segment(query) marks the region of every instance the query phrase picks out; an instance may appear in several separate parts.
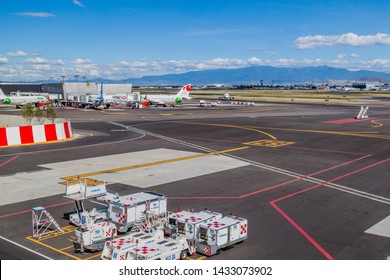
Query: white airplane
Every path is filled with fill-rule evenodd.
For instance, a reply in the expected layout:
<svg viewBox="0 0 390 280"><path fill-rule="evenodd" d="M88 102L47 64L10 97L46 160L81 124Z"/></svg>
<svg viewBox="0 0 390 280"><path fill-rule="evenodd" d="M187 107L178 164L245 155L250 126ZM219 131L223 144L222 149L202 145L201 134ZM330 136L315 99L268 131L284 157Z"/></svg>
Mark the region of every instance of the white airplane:
<svg viewBox="0 0 390 280"><path fill-rule="evenodd" d="M111 105L111 103L107 100L105 96L104 97L103 82L101 85L101 89L100 93L93 101L87 102L85 106L90 109L96 109L101 108L108 109Z"/></svg>
<svg viewBox="0 0 390 280"><path fill-rule="evenodd" d="M235 98L231 96L230 97L229 92L228 94L226 88L223 96L224 97L219 97L219 100L224 100L229 101L227 100L232 100Z"/></svg>
<svg viewBox="0 0 390 280"><path fill-rule="evenodd" d="M39 104L43 102L45 104L51 101L49 95L44 96L42 95L22 96L6 96L0 89L0 102L1 102L8 105L16 105L17 109L29 103L36 104L34 105L39 106Z"/></svg>
<svg viewBox="0 0 390 280"><path fill-rule="evenodd" d="M186 84L188 85L183 86L179 92L175 95L145 95L144 100L140 103L144 106L153 105L157 106L161 105L165 107L169 105L173 107L180 103L185 99L191 99L190 96L191 84Z"/></svg>

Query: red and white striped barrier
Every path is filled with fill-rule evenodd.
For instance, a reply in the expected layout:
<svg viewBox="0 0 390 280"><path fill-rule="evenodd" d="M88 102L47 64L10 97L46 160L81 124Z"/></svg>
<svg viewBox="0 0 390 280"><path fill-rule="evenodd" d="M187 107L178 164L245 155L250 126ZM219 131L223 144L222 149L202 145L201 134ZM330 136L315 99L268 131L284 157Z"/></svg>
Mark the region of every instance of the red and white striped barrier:
<svg viewBox="0 0 390 280"><path fill-rule="evenodd" d="M69 139L73 138L73 133L71 127L70 120L62 123L54 124L35 125L14 127L8 127L0 128L0 147L19 145L31 144L46 143L56 141L60 141Z"/></svg>

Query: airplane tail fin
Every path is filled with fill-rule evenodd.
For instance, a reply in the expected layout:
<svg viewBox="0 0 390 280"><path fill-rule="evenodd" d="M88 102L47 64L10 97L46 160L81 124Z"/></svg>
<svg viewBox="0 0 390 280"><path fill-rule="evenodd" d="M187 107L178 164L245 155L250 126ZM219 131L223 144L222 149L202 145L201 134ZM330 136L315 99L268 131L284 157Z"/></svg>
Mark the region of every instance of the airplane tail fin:
<svg viewBox="0 0 390 280"><path fill-rule="evenodd" d="M176 94L176 97L179 97L188 99L190 94L191 86L191 84L186 84L188 85L183 86L180 91Z"/></svg>
<svg viewBox="0 0 390 280"><path fill-rule="evenodd" d="M0 98L5 98L6 96L0 87Z"/></svg>
<svg viewBox="0 0 390 280"><path fill-rule="evenodd" d="M103 83L101 83L101 87L100 96L98 97L103 98L103 94L104 92L103 87Z"/></svg>

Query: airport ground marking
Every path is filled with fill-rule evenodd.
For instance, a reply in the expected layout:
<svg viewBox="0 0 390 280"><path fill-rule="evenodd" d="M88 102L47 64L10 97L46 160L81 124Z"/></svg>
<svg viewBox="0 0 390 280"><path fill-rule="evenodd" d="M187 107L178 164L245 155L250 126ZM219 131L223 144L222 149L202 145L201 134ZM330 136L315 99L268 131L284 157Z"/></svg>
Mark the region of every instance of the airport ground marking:
<svg viewBox="0 0 390 280"><path fill-rule="evenodd" d="M248 193L237 196L221 196L199 197L169 197L169 199L178 200L195 199L199 200L206 199L242 199L256 195L265 192L302 180L307 181L313 183L321 183L325 182L325 181L311 177L317 175L351 164L363 160L372 156L373 155L369 154L358 158L324 169L315 172L307 175L304 175L296 173L296 176L292 176L295 174L290 174L284 173L285 176L295 177L294 179L290 180L268 187ZM277 171L269 169L274 172L278 172ZM343 186L338 186L341 187Z"/></svg>
<svg viewBox="0 0 390 280"><path fill-rule="evenodd" d="M33 211L30 209L26 210L11 213L2 215L1 214L0 219L9 217L22 214L30 213ZM64 205L74 203L74 201L66 201L66 202L55 204L47 206L44 206L45 209L55 207Z"/></svg>
<svg viewBox="0 0 390 280"><path fill-rule="evenodd" d="M0 167L2 167L18 158L20 155L15 155L15 156L10 159L9 159L6 161L0 164Z"/></svg>
<svg viewBox="0 0 390 280"><path fill-rule="evenodd" d="M249 128L253 128L274 130L285 131L299 132L306 133L313 133L326 134L339 135L357 137L362 137L378 139L390 140L390 135L373 135L369 133L361 133L349 132L335 131L317 130L313 130L293 129L282 128L268 127L246 127Z"/></svg>
<svg viewBox="0 0 390 280"><path fill-rule="evenodd" d="M105 174L118 172L123 171L140 168L147 167L176 162L199 158L214 155L218 155L232 152L250 148L251 147L245 146L241 147L218 151L208 152L210 153L192 155L173 159L164 160L153 162L122 167L111 169L100 171L92 172L81 174L69 176L61 178L63 180L70 180L84 177L88 177L93 176Z"/></svg>
<svg viewBox="0 0 390 280"><path fill-rule="evenodd" d="M100 258L101 254L99 252L98 254L94 254L89 257L82 259L85 260L89 260L97 258Z"/></svg>
<svg viewBox="0 0 390 280"><path fill-rule="evenodd" d="M383 126L384 124L376 120L371 120L371 123L376 125L371 127L376 128Z"/></svg>
<svg viewBox="0 0 390 280"><path fill-rule="evenodd" d="M345 174L324 182L318 184L302 190L293 193L269 202L272 207L278 212L294 227L311 243L329 260L335 259L321 246L302 228L284 211L278 206L276 204L279 202L292 197L318 188L322 186L328 186L328 184L361 172L379 165L390 161L390 158L374 163L364 167ZM349 193L363 197L370 198L360 193L365 193L360 191L356 191L359 193L353 192ZM390 205L390 199L388 203Z"/></svg>
<svg viewBox="0 0 390 280"><path fill-rule="evenodd" d="M288 145L295 144L295 142L284 141L278 140L272 140L267 139L263 140L260 140L249 142L242 143L245 145L255 146L262 147L270 147L272 148L284 146Z"/></svg>
<svg viewBox="0 0 390 280"><path fill-rule="evenodd" d="M250 113L255 112L272 111L281 110L288 110L291 108L263 108L261 109L257 109L245 110L241 112L246 112Z"/></svg>
<svg viewBox="0 0 390 280"><path fill-rule="evenodd" d="M75 247L72 245L70 246L68 246L60 249L58 250L62 251L68 250ZM71 242L72 242L72 241L71 240Z"/></svg>
<svg viewBox="0 0 390 280"><path fill-rule="evenodd" d="M384 126L385 125L381 122L378 121L389 121L390 119L374 119L376 120L372 120L371 123L376 124L376 126L371 126L374 128L376 128Z"/></svg>
<svg viewBox="0 0 390 280"><path fill-rule="evenodd" d="M28 240L38 244L52 250L56 252L64 255L73 259L80 260L82 259L80 258L79 258L66 252L60 250L52 246L39 241L40 240L36 240L30 236L29 236L25 238L28 239Z"/></svg>
<svg viewBox="0 0 390 280"><path fill-rule="evenodd" d="M276 140L278 139L274 136L268 133L253 127L243 126L232 125L224 124L203 123L199 122L192 122L178 121L174 121L177 123L187 124L200 125L210 126L223 127L234 128L239 129L248 130L260 133L265 135L269 137L274 140Z"/></svg>
<svg viewBox="0 0 390 280"><path fill-rule="evenodd" d="M52 260L54 259L47 257L49 256L44 255L29 248L20 244L6 238L2 236L0 236L0 240L1 239L12 244L21 248L35 254L44 258L48 260Z"/></svg>

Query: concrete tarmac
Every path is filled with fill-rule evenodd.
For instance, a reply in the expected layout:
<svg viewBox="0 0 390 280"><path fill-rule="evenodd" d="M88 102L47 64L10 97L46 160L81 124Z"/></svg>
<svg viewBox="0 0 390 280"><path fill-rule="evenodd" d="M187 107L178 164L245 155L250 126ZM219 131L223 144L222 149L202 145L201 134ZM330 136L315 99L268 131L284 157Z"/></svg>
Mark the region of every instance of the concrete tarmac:
<svg viewBox="0 0 390 280"><path fill-rule="evenodd" d="M76 207L72 201L63 198L64 186L61 182L70 177L78 176L106 180L111 191L126 194L148 190L157 191L168 195L168 210L187 209L200 210L206 208L227 215L231 213L248 219L248 239L235 247L206 259L307 260L337 259L344 260L382 260L390 257L390 190L389 186L390 148L390 112L386 106L377 106L369 110L369 120L354 120L361 107L352 106L281 104L259 103L255 106L229 105L200 108L195 103L173 108L145 108L141 109L115 108L104 111L64 108L58 108L58 116L71 120L76 137L70 141L50 144L0 148L0 189L3 194L0 199L0 215L1 259L99 259L100 253L75 254L72 245L74 230L62 216ZM44 206L67 232L42 240L32 240L32 224L31 209L37 206ZM0 114L20 114L15 109L1 105ZM195 254L191 259L205 259L203 255ZM95 203L87 202L88 208L97 207Z"/></svg>

